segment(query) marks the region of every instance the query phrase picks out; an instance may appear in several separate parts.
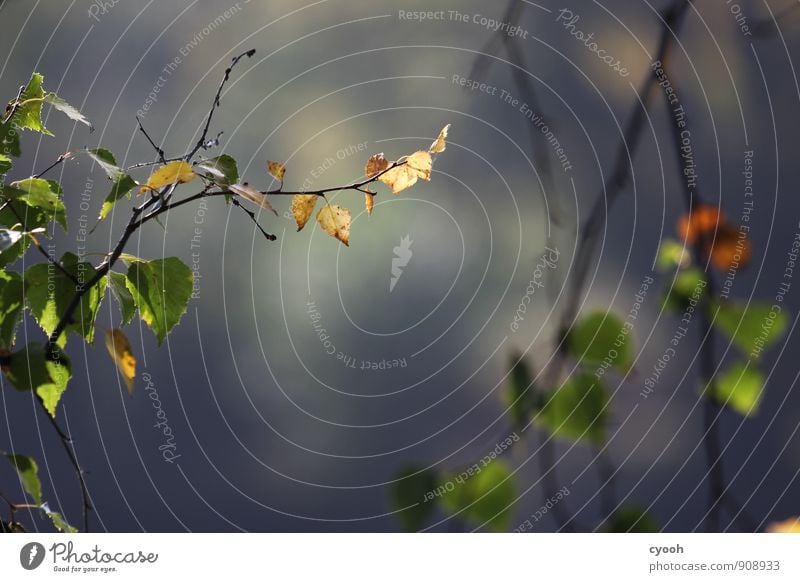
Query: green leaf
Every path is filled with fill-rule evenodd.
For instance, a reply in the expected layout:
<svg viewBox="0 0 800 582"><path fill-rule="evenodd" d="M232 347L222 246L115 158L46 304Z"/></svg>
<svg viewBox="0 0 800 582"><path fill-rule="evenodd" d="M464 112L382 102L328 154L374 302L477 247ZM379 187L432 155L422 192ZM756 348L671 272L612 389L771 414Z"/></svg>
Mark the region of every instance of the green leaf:
<svg viewBox="0 0 800 582"><path fill-rule="evenodd" d="M608 410L608 398L603 382L588 372L580 372L569 379L547 399L538 415L534 416L534 421L554 435L573 440L583 440L600 446L604 441Z"/></svg>
<svg viewBox="0 0 800 582"><path fill-rule="evenodd" d="M676 313L682 313L689 307L692 302L697 302L702 297L706 284L706 278L704 273L699 269L695 267L691 267L681 271L677 274L673 283L666 293L663 302L664 308Z"/></svg>
<svg viewBox="0 0 800 582"><path fill-rule="evenodd" d="M178 323L185 312L193 290L193 277L190 268L176 257L148 261L134 262L130 265L127 275L127 285L133 297L141 317L156 334L159 345L163 342L170 330Z"/></svg>
<svg viewBox="0 0 800 582"><path fill-rule="evenodd" d="M396 476L392 486L392 496L394 509L398 512L395 514L405 531L418 531L422 528L433 512L435 504L425 498L426 494L434 490L437 485L437 474L432 470L414 466L404 467Z"/></svg>
<svg viewBox="0 0 800 582"><path fill-rule="evenodd" d="M38 263L28 268L24 274L26 298L29 308L42 329L50 336L76 293L76 284L60 270L47 263ZM65 331L69 333L79 333L89 344L93 343L96 317L107 285L107 278L103 277L94 287L84 294L73 316L74 323L68 325ZM61 259L60 264L79 281L87 282L95 272L93 266L87 262L79 262L78 257L67 252ZM67 337L65 332L59 340L59 345L64 347Z"/></svg>
<svg viewBox="0 0 800 582"><path fill-rule="evenodd" d="M128 175L125 175L114 183L109 194L102 205L99 217L102 220L110 213L116 203L121 199L126 196L130 197L129 192L138 185L136 181Z"/></svg>
<svg viewBox="0 0 800 582"><path fill-rule="evenodd" d="M126 275L111 271L109 275L111 286L111 291L120 308L122 319L122 326L128 325L135 313L136 305L133 296L127 286L127 280Z"/></svg>
<svg viewBox="0 0 800 582"><path fill-rule="evenodd" d="M9 271L0 271L0 348L9 349L14 344L17 327L21 320L24 304L22 279L19 274Z"/></svg>
<svg viewBox="0 0 800 582"><path fill-rule="evenodd" d="M45 513L51 521L56 529L63 533L77 533L78 529L68 524L61 514L57 512L45 511Z"/></svg>
<svg viewBox="0 0 800 582"><path fill-rule="evenodd" d="M789 318L784 309L779 306L780 311L773 311L773 306L763 303L750 302L749 308L740 303L721 303L714 323L746 354L753 358L759 358L764 351L783 338L789 323Z"/></svg>
<svg viewBox="0 0 800 582"><path fill-rule="evenodd" d="M195 171L204 177L218 185L224 187L233 184L237 184L239 180L239 175L236 161L230 155L222 155L211 159L204 160L196 164Z"/></svg>
<svg viewBox="0 0 800 582"><path fill-rule="evenodd" d="M25 391L34 391L39 397L50 414L55 417L56 406L66 388L71 375L69 360L64 353L57 349L54 359L46 357L46 344L30 343L23 349L11 355L7 375L9 379L18 390Z"/></svg>
<svg viewBox="0 0 800 582"><path fill-rule="evenodd" d="M21 154L19 133L10 121L6 123L0 123L0 153L7 156L19 157Z"/></svg>
<svg viewBox="0 0 800 582"><path fill-rule="evenodd" d="M5 178L5 176L12 167L12 162L10 158L6 155L0 153L0 182Z"/></svg>
<svg viewBox="0 0 800 582"><path fill-rule="evenodd" d="M94 131L94 127L84 115L76 108L72 106L64 100L54 93L50 92L44 96L44 101L49 104L55 109L63 113L72 120L79 122L89 127L90 132Z"/></svg>
<svg viewBox="0 0 800 582"><path fill-rule="evenodd" d="M625 505L616 510L609 519L608 524L608 530L613 533L657 533L661 531L658 521L649 513L644 509L636 505Z"/></svg>
<svg viewBox="0 0 800 582"><path fill-rule="evenodd" d="M596 312L582 318L569 333L568 342L570 352L575 359L583 363L592 364L597 364L605 362L623 371L627 371L631 368L633 359L630 326L626 326L622 321L613 314L602 312Z"/></svg>
<svg viewBox="0 0 800 582"><path fill-rule="evenodd" d="M47 213L57 221L66 232L67 227L65 206L61 197L62 193L61 187L56 182L37 178L31 178L11 183L10 187L4 187L2 195L11 200L21 200L32 208L39 209Z"/></svg>
<svg viewBox="0 0 800 582"><path fill-rule="evenodd" d="M483 467L476 473L459 483L455 477L444 483L445 488L451 490L442 497L442 506L453 514L457 513L483 527L496 531L508 531L515 495L515 489L510 468L502 460L495 460ZM450 488L450 484L455 484L455 489Z"/></svg>
<svg viewBox="0 0 800 582"><path fill-rule="evenodd" d="M44 96L43 83L43 76L38 73L34 73L19 100L22 105L18 108L11 121L15 126L21 129L26 129L39 132L48 135L53 135L44 126L41 120L41 114Z"/></svg>
<svg viewBox="0 0 800 582"><path fill-rule="evenodd" d="M118 166L114 156L109 150L102 148L98 148L94 149L88 149L84 151L89 157L103 169L109 179L116 182L121 178L126 175L126 172Z"/></svg>
<svg viewBox="0 0 800 582"><path fill-rule="evenodd" d="M526 427L532 414L536 408L536 393L532 375L528 365L524 360L522 354L517 352L513 354L510 360L510 379L506 399L506 403L511 416L514 429L521 431Z"/></svg>
<svg viewBox="0 0 800 582"><path fill-rule="evenodd" d="M713 395L719 403L732 409L745 416L749 416L757 412L764 388L764 378L762 373L754 367L743 363L736 363L715 379Z"/></svg>
<svg viewBox="0 0 800 582"><path fill-rule="evenodd" d="M0 225L28 232L46 228L53 217L40 209L32 208L22 201L8 201L0 212ZM16 245L0 253L0 268L12 264L19 259L30 245L31 241L29 237L22 237ZM46 230L43 234L47 235Z"/></svg>
<svg viewBox="0 0 800 582"><path fill-rule="evenodd" d="M27 532L22 524L15 522L6 522L0 519L0 533L27 533Z"/></svg>
<svg viewBox="0 0 800 582"><path fill-rule="evenodd" d="M38 466L34 459L30 457L22 455L5 453L5 456L15 468L20 478L21 483L24 489L31 497L37 506L42 504L42 490L40 481L38 475Z"/></svg>
<svg viewBox="0 0 800 582"><path fill-rule="evenodd" d="M690 265L691 259L691 255L689 251L683 244L676 240L672 239L665 239L662 243L659 248L656 264L658 269L664 271L669 271L677 267L684 268Z"/></svg>
<svg viewBox="0 0 800 582"><path fill-rule="evenodd" d="M23 231L0 228L0 253L4 252L10 249L26 235Z"/></svg>

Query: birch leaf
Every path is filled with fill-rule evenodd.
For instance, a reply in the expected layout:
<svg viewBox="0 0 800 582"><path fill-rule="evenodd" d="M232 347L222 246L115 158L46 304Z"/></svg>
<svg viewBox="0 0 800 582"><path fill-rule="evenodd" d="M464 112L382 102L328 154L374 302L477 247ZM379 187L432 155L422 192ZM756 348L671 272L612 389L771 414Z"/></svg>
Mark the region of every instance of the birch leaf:
<svg viewBox="0 0 800 582"><path fill-rule="evenodd" d="M365 174L368 178L372 178L389 167L390 163L385 157L383 153L379 153L370 157L367 162L365 169Z"/></svg>
<svg viewBox="0 0 800 582"><path fill-rule="evenodd" d="M262 208L272 211L277 217L277 213L267 199L266 195L246 183L241 184L231 184L228 188L231 192L259 205Z"/></svg>
<svg viewBox="0 0 800 582"><path fill-rule="evenodd" d="M428 151L432 154L437 154L445 151L446 147L446 141L450 125L451 124L447 124L441 131L437 139L431 145Z"/></svg>
<svg viewBox="0 0 800 582"><path fill-rule="evenodd" d="M349 246L349 240L351 220L351 216L348 210L337 205L327 205L318 212L317 217L317 221L325 232L337 239L347 246Z"/></svg>
<svg viewBox="0 0 800 582"><path fill-rule="evenodd" d="M291 209L299 231L303 229L310 217L314 209L317 202L318 196L316 195L298 194L293 197Z"/></svg>
<svg viewBox="0 0 800 582"><path fill-rule="evenodd" d="M267 167L269 174L282 183L286 172L286 168L283 164L273 161L267 161Z"/></svg>
<svg viewBox="0 0 800 582"><path fill-rule="evenodd" d="M184 161L173 161L157 169L153 172L145 185L140 190L140 194L150 190L157 190L168 185L178 183L186 183L192 181L196 176L191 165Z"/></svg>
<svg viewBox="0 0 800 582"><path fill-rule="evenodd" d="M124 333L119 329L110 329L105 332L105 342L108 352L124 379L129 395L133 396L134 386L134 380L136 373L136 359L133 355L131 345Z"/></svg>

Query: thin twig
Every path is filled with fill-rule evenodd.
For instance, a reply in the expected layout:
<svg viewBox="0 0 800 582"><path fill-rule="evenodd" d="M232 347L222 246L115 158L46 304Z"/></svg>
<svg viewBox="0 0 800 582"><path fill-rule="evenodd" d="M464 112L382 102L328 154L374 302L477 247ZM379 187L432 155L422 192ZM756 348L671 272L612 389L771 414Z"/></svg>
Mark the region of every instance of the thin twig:
<svg viewBox="0 0 800 582"><path fill-rule="evenodd" d="M252 221L266 239L270 241L274 241L278 238L275 235L267 233L259 223L253 211L245 207L235 198L231 198L231 202L237 207L242 210L245 214L249 216Z"/></svg>
<svg viewBox="0 0 800 582"><path fill-rule="evenodd" d="M185 157L186 161L190 161L199 150L205 147L211 122L215 111L219 107L222 92L225 85L229 79L230 75L234 68L242 58L246 57L250 58L256 53L255 49L251 49L233 58L230 66L226 69L222 80L219 86L206 119L205 125L200 137L196 145Z"/></svg>
<svg viewBox="0 0 800 582"><path fill-rule="evenodd" d="M55 162L37 174L31 177L36 179L41 178L47 173L53 169L58 166L66 160L72 157L72 152L66 152L58 157Z"/></svg>
<svg viewBox="0 0 800 582"><path fill-rule="evenodd" d="M143 126L140 118L137 115L136 118L139 130L140 130L157 153L159 157L161 164L166 163L165 155L163 149L156 145L155 143Z"/></svg>

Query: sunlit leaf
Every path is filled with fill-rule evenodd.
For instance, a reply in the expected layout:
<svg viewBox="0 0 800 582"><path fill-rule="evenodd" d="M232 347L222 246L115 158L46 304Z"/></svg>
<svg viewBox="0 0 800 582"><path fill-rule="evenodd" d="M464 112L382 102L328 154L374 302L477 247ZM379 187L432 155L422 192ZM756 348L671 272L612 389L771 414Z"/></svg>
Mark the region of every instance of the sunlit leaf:
<svg viewBox="0 0 800 582"><path fill-rule="evenodd" d="M374 198L375 194L371 192L367 192L369 193L365 193L365 207L369 215L371 215L373 211L374 205Z"/></svg>
<svg viewBox="0 0 800 582"><path fill-rule="evenodd" d="M764 385L764 378L762 373L751 364L737 363L715 378L715 388L714 395L720 404L727 406L745 416L749 416L757 412L762 396Z"/></svg>
<svg viewBox="0 0 800 582"><path fill-rule="evenodd" d="M768 525L766 529L767 533L800 533L800 517L792 517L780 522L774 522Z"/></svg>
<svg viewBox="0 0 800 582"><path fill-rule="evenodd" d="M26 493L30 495L36 505L42 505L42 492L41 483L38 474L38 466L34 459L30 457L22 455L5 453L5 456L16 470L20 478L20 481Z"/></svg>
<svg viewBox="0 0 800 582"><path fill-rule="evenodd" d="M46 509L45 515L50 519L54 526L59 532L66 533L77 533L78 529L68 524L61 514L57 512L47 511ZM43 507L48 507L45 503Z"/></svg>
<svg viewBox="0 0 800 582"><path fill-rule="evenodd" d="M392 496L394 509L399 513L395 514L400 521L405 531L419 531L434 511L435 505L431 500L426 500L426 496L437 487L438 476L434 471L415 466L410 466L404 468L396 474L392 486Z"/></svg>
<svg viewBox="0 0 800 582"><path fill-rule="evenodd" d="M591 373L581 372L570 378L558 389L548 397L544 398L545 402L540 412L534 416L534 421L554 435L572 440L583 440L600 446L604 441L608 412L608 397L603 383Z"/></svg>
<svg viewBox="0 0 800 582"><path fill-rule="evenodd" d="M56 408L61 396L66 389L71 375L69 360L64 353L56 349L54 357L47 358L46 344L34 343L29 343L25 348L11 355L7 373L8 378L17 389L23 391L33 391L38 395L48 412L54 417L56 412Z"/></svg>
<svg viewBox="0 0 800 582"><path fill-rule="evenodd" d="M45 263L38 263L28 268L24 274L26 301L37 322L48 335L53 333L60 319L76 293L76 283L61 271ZM81 297L80 303L73 316L74 323L67 326L66 332L79 334L89 343L93 343L96 316L103 298L107 282L106 277L102 279ZM67 252L60 260L61 265L79 281L87 282L94 270L92 263L78 261L78 257ZM67 338L65 333L59 338L59 345L64 346Z"/></svg>
<svg viewBox="0 0 800 582"><path fill-rule="evenodd" d="M16 330L21 320L24 304L22 277L15 272L2 270L0 274L0 348L9 349L14 345Z"/></svg>
<svg viewBox="0 0 800 582"><path fill-rule="evenodd" d="M0 154L0 181L3 179L12 166L12 162L10 158L4 154ZM2 147L2 144L0 144L0 147Z"/></svg>
<svg viewBox="0 0 800 582"><path fill-rule="evenodd" d="M685 246L679 242L673 239L665 239L660 246L656 262L658 268L663 271L673 270L676 267L683 268L688 267L691 261L691 254Z"/></svg>
<svg viewBox="0 0 800 582"><path fill-rule="evenodd" d="M432 154L437 154L445 151L446 147L446 140L448 136L448 132L451 124L447 124L441 131L438 137L431 145L428 151Z"/></svg>
<svg viewBox="0 0 800 582"><path fill-rule="evenodd" d="M349 241L351 221L351 216L348 210L337 205L326 205L317 213L317 220L323 230L331 236L339 240L348 247Z"/></svg>
<svg viewBox="0 0 800 582"><path fill-rule="evenodd" d="M102 148L97 148L95 149L89 149L85 150L86 155L99 165L101 169L105 172L108 178L113 181L119 181L119 179L126 175L126 172L118 166L114 156L109 150Z"/></svg>
<svg viewBox="0 0 800 582"><path fill-rule="evenodd" d="M90 132L94 131L94 127L86 117L76 108L72 106L53 92L44 95L44 101L49 104L55 109L63 113L72 120L79 122L89 127Z"/></svg>
<svg viewBox="0 0 800 582"><path fill-rule="evenodd" d="M136 374L136 359L133 354L131 346L125 334L119 329L111 329L106 331L105 336L105 341L107 350L112 359L115 363L125 382L128 392L132 397L134 389L134 381Z"/></svg>
<svg viewBox="0 0 800 582"><path fill-rule="evenodd" d="M142 319L154 332L160 345L174 326L178 324L187 307L193 288L193 277L191 269L178 258L170 257L163 259L148 261L138 261L131 264L127 273L128 288L131 292Z"/></svg>
<svg viewBox="0 0 800 582"><path fill-rule="evenodd" d="M25 202L29 207L41 210L57 221L66 232L67 226L65 207L62 198L62 190L57 182L36 178L29 178L24 180L13 182L2 190L3 196L11 200L17 200Z"/></svg>
<svg viewBox="0 0 800 582"><path fill-rule="evenodd" d="M0 228L0 253L6 251L16 244L25 235L22 231Z"/></svg>
<svg viewBox="0 0 800 582"><path fill-rule="evenodd" d="M398 193L414 185L420 177L425 180L430 180L430 176L432 167L432 161L431 154L426 151L419 151L406 158L404 163L380 175L379 180L392 188L393 193Z"/></svg>
<svg viewBox="0 0 800 582"><path fill-rule="evenodd" d="M53 135L44 126L41 119L41 114L43 103L44 93L43 86L43 76L38 73L34 73L28 83L19 100L20 105L12 118L11 123L20 129L26 129L39 132L48 135Z"/></svg>
<svg viewBox="0 0 800 582"><path fill-rule="evenodd" d="M293 195L291 209L299 231L305 226L312 214L319 197L316 195L299 194L294 196Z"/></svg>
<svg viewBox="0 0 800 582"><path fill-rule="evenodd" d="M262 208L271 211L277 216L277 212L273 208L266 195L246 183L241 184L231 184L228 188L231 192L259 205Z"/></svg>
<svg viewBox="0 0 800 582"><path fill-rule="evenodd" d="M696 304L703 296L707 281L706 276L699 268L694 267L690 267L679 272L676 276L674 281L667 289L663 301L664 307L676 313L683 313L692 303Z"/></svg>
<svg viewBox="0 0 800 582"><path fill-rule="evenodd" d="M267 167L269 174L277 180L283 182L286 171L285 165L274 161L267 161Z"/></svg>
<svg viewBox="0 0 800 582"><path fill-rule="evenodd" d="M193 180L196 176L191 165L184 161L175 161L162 166L154 171L149 178L147 182L140 190L140 194L149 190L157 190L165 186L178 183L187 183Z"/></svg>
<svg viewBox="0 0 800 582"><path fill-rule="evenodd" d="M604 363L617 368L624 372L630 369L633 359L632 340L629 327L613 314L602 312L594 312L582 318L569 333L568 342L571 355L579 361L589 364L600 364Z"/></svg>
<svg viewBox="0 0 800 582"><path fill-rule="evenodd" d="M749 307L737 302L726 302L721 304L714 323L729 336L732 340L744 353L757 358L783 337L789 325L789 318L784 308L779 311L774 309L770 304L751 302Z"/></svg>
<svg viewBox="0 0 800 582"><path fill-rule="evenodd" d="M453 475L445 476L445 487L449 488L448 482L454 485L454 489L442 496L442 506L450 512L473 521L476 525L496 531L506 531L509 527L515 496L515 489L510 468L502 461L497 459L484 466L480 470L459 483Z"/></svg>

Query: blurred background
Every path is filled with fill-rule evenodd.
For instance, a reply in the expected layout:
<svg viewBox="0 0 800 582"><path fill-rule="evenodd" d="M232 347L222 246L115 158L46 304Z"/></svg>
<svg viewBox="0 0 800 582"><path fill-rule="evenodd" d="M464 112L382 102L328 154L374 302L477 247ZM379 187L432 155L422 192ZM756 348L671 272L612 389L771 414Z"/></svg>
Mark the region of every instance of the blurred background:
<svg viewBox="0 0 800 582"><path fill-rule="evenodd" d="M170 156L190 150L227 64L236 53L257 50L234 71L210 129L250 183L267 188L266 159L285 162L287 189L342 185L360 177L367 157L383 151L390 160L428 146L444 125L451 124L448 148L436 161L432 178L395 197L381 185L372 217L362 211L362 195L344 191L331 198L354 211L349 249L311 225L297 234L286 199L274 200L279 217L263 212L259 220L279 240L267 243L246 217L219 199L185 207L142 229L128 251L143 257L179 256L199 271L197 290L182 321L161 347L137 318L127 330L140 364L136 392L129 397L102 345L69 344L74 376L59 413L89 474L93 529L115 531L390 531L398 529L390 492L397 471L408 463L455 472L473 463L510 435L505 398L510 355L517 349L538 369L551 358L565 281L573 264L576 234L612 169L625 122L640 102L636 88L650 72L666 1L524 2L515 38L538 102L520 94L501 44L491 46L476 89L464 87L507 2L269 1L7 0L0 5L0 94L9 101L34 70L44 74L46 86L85 112L97 129L92 133L57 114L46 120L56 137L23 136L23 157L9 178L23 178L49 165L61 153L86 146L108 148L124 166L153 159L153 151L136 127L136 116ZM608 455L616 469L617 497L650 508L666 531L697 529L707 498L694 328L648 399L641 398L642 387L680 321L661 309L660 289L670 278L652 267L661 241L672 236L684 205L663 97L656 93L641 141L632 155L632 179L602 224L582 311L612 308L625 315L646 276L655 279L635 326L636 364L628 378L608 374L611 401ZM750 225L754 259L736 275L732 296L771 300L781 282L798 225L798 84L794 63L799 51L800 11L772 20L796 1L738 0L738 12L727 2L695 2L672 53L672 80L689 119L701 195L737 222L743 208L745 151L753 151L754 206ZM759 413L752 418L724 415L721 428L727 482L750 514L762 524L800 514L800 452L796 314L800 312L800 289L792 289L786 300L792 330L762 361L769 380ZM46 500L73 522L80 522L80 494L69 463L33 399L3 384L0 448L37 457ZM582 524L602 519L594 496L601 481L589 447L556 442L557 481L570 490L570 510ZM81 157L58 168L71 221L68 234L56 236L57 254L76 250L80 199L89 198L94 218L111 186L100 169ZM543 434L531 425L520 436L531 444L508 457L517 487L511 524L519 524L545 503L535 445ZM559 255L516 330L510 326L546 246ZM103 254L113 246L129 215L126 201L93 234L86 250ZM531 151L530 126L546 124L564 153L545 140L546 164ZM572 30L582 30L626 69L626 76L604 63ZM165 461L154 394L174 436L173 461ZM103 329L119 324L119 308L107 297L97 324ZM2 490L18 490L12 468L0 467ZM399 252L409 257L392 287L392 265ZM455 529L444 513L430 521L434 531ZM20 340L43 339L40 330L28 321ZM534 531L556 530L550 516L536 523ZM580 17L566 28L562 8ZM733 347L716 345L722 362Z"/></svg>

